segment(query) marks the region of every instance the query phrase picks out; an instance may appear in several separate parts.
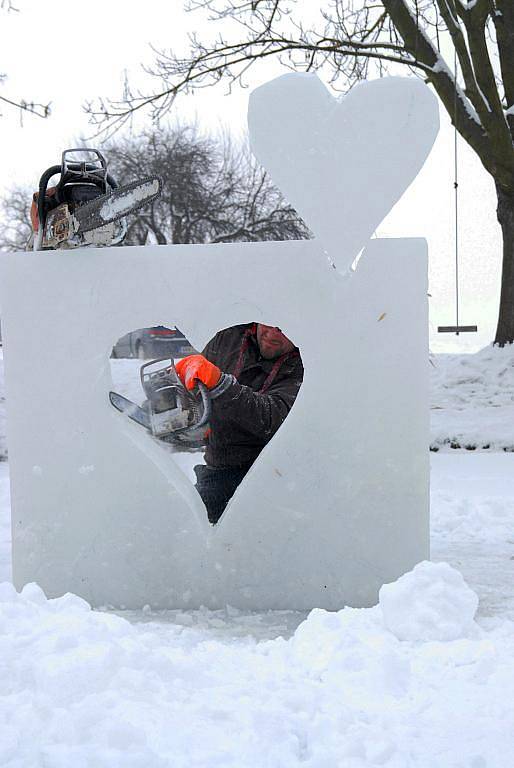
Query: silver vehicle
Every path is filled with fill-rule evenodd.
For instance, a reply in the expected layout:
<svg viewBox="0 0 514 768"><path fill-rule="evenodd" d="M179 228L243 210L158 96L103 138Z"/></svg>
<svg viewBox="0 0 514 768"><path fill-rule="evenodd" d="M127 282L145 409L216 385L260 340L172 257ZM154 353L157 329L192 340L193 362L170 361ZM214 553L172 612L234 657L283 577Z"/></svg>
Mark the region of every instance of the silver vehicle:
<svg viewBox="0 0 514 768"><path fill-rule="evenodd" d="M194 349L181 331L175 327L169 328L162 326L154 326L133 331L120 338L115 345L111 356L115 358L137 358L143 360L165 357L177 358L196 353Z"/></svg>

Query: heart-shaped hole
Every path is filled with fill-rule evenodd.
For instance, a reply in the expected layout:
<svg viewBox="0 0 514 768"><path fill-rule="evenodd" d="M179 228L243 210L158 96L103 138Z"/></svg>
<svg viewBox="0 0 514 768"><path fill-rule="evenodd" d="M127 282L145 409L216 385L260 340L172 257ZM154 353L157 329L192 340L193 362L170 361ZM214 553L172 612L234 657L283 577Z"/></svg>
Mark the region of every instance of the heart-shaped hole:
<svg viewBox="0 0 514 768"><path fill-rule="evenodd" d="M279 327L260 323L249 323L222 329L210 340L200 354L179 329L159 326L131 331L116 342L111 355L113 390L110 394L111 405L146 430L150 439L156 439L194 483L206 508L209 521L216 525L239 485L261 452L277 432L292 408L303 380L303 367L300 352L291 339Z"/></svg>

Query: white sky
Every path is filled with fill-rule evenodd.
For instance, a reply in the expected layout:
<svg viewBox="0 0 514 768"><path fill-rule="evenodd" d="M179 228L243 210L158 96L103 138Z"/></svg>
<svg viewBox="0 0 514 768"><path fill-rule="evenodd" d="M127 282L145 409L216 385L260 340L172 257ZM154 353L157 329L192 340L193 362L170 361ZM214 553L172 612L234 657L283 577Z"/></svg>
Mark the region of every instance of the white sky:
<svg viewBox="0 0 514 768"><path fill-rule="evenodd" d="M22 126L17 112L1 106L2 139L0 143L1 185L5 190L12 183L30 184L35 188L43 169L60 162L61 150L71 145L79 135L92 135L81 104L99 96L119 96L126 69L133 81L145 81L139 64L152 64L153 56L148 44L187 51L186 33L200 26L201 34L208 38L216 31L212 24L205 25L198 14L184 14L182 0L148 0L128 3L123 0L15 0L20 13L0 13L0 71L9 75L1 93L9 97L52 102L52 117L45 121L25 115ZM474 155L463 142L459 141L460 171L460 323L479 325L479 334L437 335L436 326L455 323L453 177L453 134L445 113L441 111L442 130L430 157L420 175L377 232L382 236L422 236L429 240L431 329L430 347L435 351L471 351L492 342L497 318L501 256L500 230L496 222L494 186ZM200 127L207 130L226 127L238 135L245 131L248 90L237 89L229 96L224 84L178 100L171 119L197 120ZM282 72L278 64L267 63L254 71L251 84L256 85Z"/></svg>

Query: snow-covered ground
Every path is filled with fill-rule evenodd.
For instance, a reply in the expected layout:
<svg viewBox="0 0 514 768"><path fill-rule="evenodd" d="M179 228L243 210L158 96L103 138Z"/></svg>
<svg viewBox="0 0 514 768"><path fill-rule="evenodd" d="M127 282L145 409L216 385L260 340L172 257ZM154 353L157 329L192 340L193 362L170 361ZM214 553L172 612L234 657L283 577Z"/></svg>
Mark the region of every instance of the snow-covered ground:
<svg viewBox="0 0 514 768"><path fill-rule="evenodd" d="M432 355L431 360L431 447L437 449L452 450L452 446L475 449L514 451L514 345L504 348L489 346L473 355Z"/></svg>
<svg viewBox="0 0 514 768"><path fill-rule="evenodd" d="M77 596L47 600L37 586L29 585L18 595L10 583L10 549L8 463L0 462L0 688L0 766L8 768L114 768L212 768L369 768L511 768L514 756L514 454L514 350L488 348L473 356L432 356L432 446L441 449L431 454L432 559L381 592L379 605L371 609L346 609L333 613L317 610L308 616L293 612L246 613L234 610L109 613L93 611ZM112 361L116 386L135 399L139 398L136 361ZM4 444L3 378L0 374L0 455ZM195 459L190 453L180 458L187 472ZM479 447L475 451L451 449L451 443Z"/></svg>

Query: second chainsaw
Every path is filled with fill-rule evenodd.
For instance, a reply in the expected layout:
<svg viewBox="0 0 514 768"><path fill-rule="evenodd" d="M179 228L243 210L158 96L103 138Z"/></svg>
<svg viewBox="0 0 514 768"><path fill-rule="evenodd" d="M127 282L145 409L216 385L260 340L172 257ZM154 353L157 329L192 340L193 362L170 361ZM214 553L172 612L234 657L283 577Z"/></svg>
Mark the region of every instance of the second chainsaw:
<svg viewBox="0 0 514 768"><path fill-rule="evenodd" d="M162 188L161 178L152 175L120 187L108 170L105 158L97 149L66 149L62 154L61 164L49 167L41 176L38 192L34 194L31 211L34 250L63 249L91 246L95 247L115 245L121 242L127 231L125 216L152 202L160 196ZM58 174L59 178L54 186L49 186L51 179Z"/></svg>

